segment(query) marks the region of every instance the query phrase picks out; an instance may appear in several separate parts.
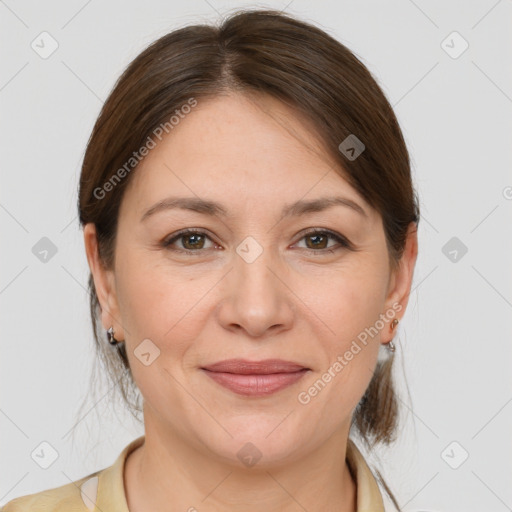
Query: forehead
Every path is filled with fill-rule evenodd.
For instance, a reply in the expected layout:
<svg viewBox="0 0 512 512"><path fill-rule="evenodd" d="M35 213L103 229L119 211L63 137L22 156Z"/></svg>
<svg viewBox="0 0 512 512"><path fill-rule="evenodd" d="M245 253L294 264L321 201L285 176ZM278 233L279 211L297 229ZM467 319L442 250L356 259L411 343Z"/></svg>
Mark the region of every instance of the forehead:
<svg viewBox="0 0 512 512"><path fill-rule="evenodd" d="M327 152L310 122L276 99L266 96L250 96L234 94L197 101L197 106L180 120L169 133L162 138L137 167L125 195L129 195L128 201L140 209L168 195L181 195L213 198L220 201L224 198L236 199L246 206L256 207L264 201L266 206L288 204L303 198L311 199L331 193L341 193L369 208L365 201L342 176L344 172Z"/></svg>

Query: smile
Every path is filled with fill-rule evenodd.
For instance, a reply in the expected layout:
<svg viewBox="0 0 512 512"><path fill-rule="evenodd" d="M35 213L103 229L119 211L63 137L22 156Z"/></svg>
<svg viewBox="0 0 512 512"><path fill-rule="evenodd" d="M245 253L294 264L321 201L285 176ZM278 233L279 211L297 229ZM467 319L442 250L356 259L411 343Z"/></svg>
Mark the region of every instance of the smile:
<svg viewBox="0 0 512 512"><path fill-rule="evenodd" d="M294 384L300 380L310 369L299 364L281 360L249 361L238 359L223 361L201 368L204 373L218 384L240 395L258 397L268 396Z"/></svg>

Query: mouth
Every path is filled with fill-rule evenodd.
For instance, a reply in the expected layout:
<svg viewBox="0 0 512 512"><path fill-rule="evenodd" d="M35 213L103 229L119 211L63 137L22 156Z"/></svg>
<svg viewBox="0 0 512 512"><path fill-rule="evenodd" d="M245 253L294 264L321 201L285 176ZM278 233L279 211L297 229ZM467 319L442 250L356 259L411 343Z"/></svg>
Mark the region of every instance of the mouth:
<svg viewBox="0 0 512 512"><path fill-rule="evenodd" d="M251 361L239 359L232 359L215 363L201 368L204 373L218 384L240 395L258 397L268 396L292 385L301 379L311 369L297 363L276 359L269 359L261 361Z"/></svg>

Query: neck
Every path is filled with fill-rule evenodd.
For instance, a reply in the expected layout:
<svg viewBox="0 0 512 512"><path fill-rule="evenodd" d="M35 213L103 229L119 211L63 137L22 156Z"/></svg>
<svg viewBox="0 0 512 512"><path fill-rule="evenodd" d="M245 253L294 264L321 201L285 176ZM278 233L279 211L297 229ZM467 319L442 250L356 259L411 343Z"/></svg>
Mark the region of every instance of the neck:
<svg viewBox="0 0 512 512"><path fill-rule="evenodd" d="M348 435L334 435L322 446L292 464L260 468L256 465L250 468L243 468L214 458L208 453L199 451L167 431L164 436L156 429L150 429L146 424L146 436L144 444L130 454L125 463L124 482L127 501L130 512L141 512L147 510L180 510L189 511L202 510L214 512L229 510L234 511L254 512L264 510L268 512L289 512L301 509L311 512L330 510L341 512L356 512L356 485L345 462L346 448Z"/></svg>

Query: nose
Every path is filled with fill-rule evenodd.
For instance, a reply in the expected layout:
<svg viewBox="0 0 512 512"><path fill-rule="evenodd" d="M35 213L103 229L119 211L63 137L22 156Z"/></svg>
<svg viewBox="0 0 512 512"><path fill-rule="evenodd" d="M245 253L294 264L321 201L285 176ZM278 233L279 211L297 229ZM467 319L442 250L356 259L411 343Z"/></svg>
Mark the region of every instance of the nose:
<svg viewBox="0 0 512 512"><path fill-rule="evenodd" d="M224 280L223 294L217 311L220 324L226 329L239 335L243 332L247 336L251 338L265 338L289 329L293 326L295 308L293 302L294 295L287 285L284 267L270 258L270 251L265 250L252 262L237 254L234 258L232 270L228 273Z"/></svg>

